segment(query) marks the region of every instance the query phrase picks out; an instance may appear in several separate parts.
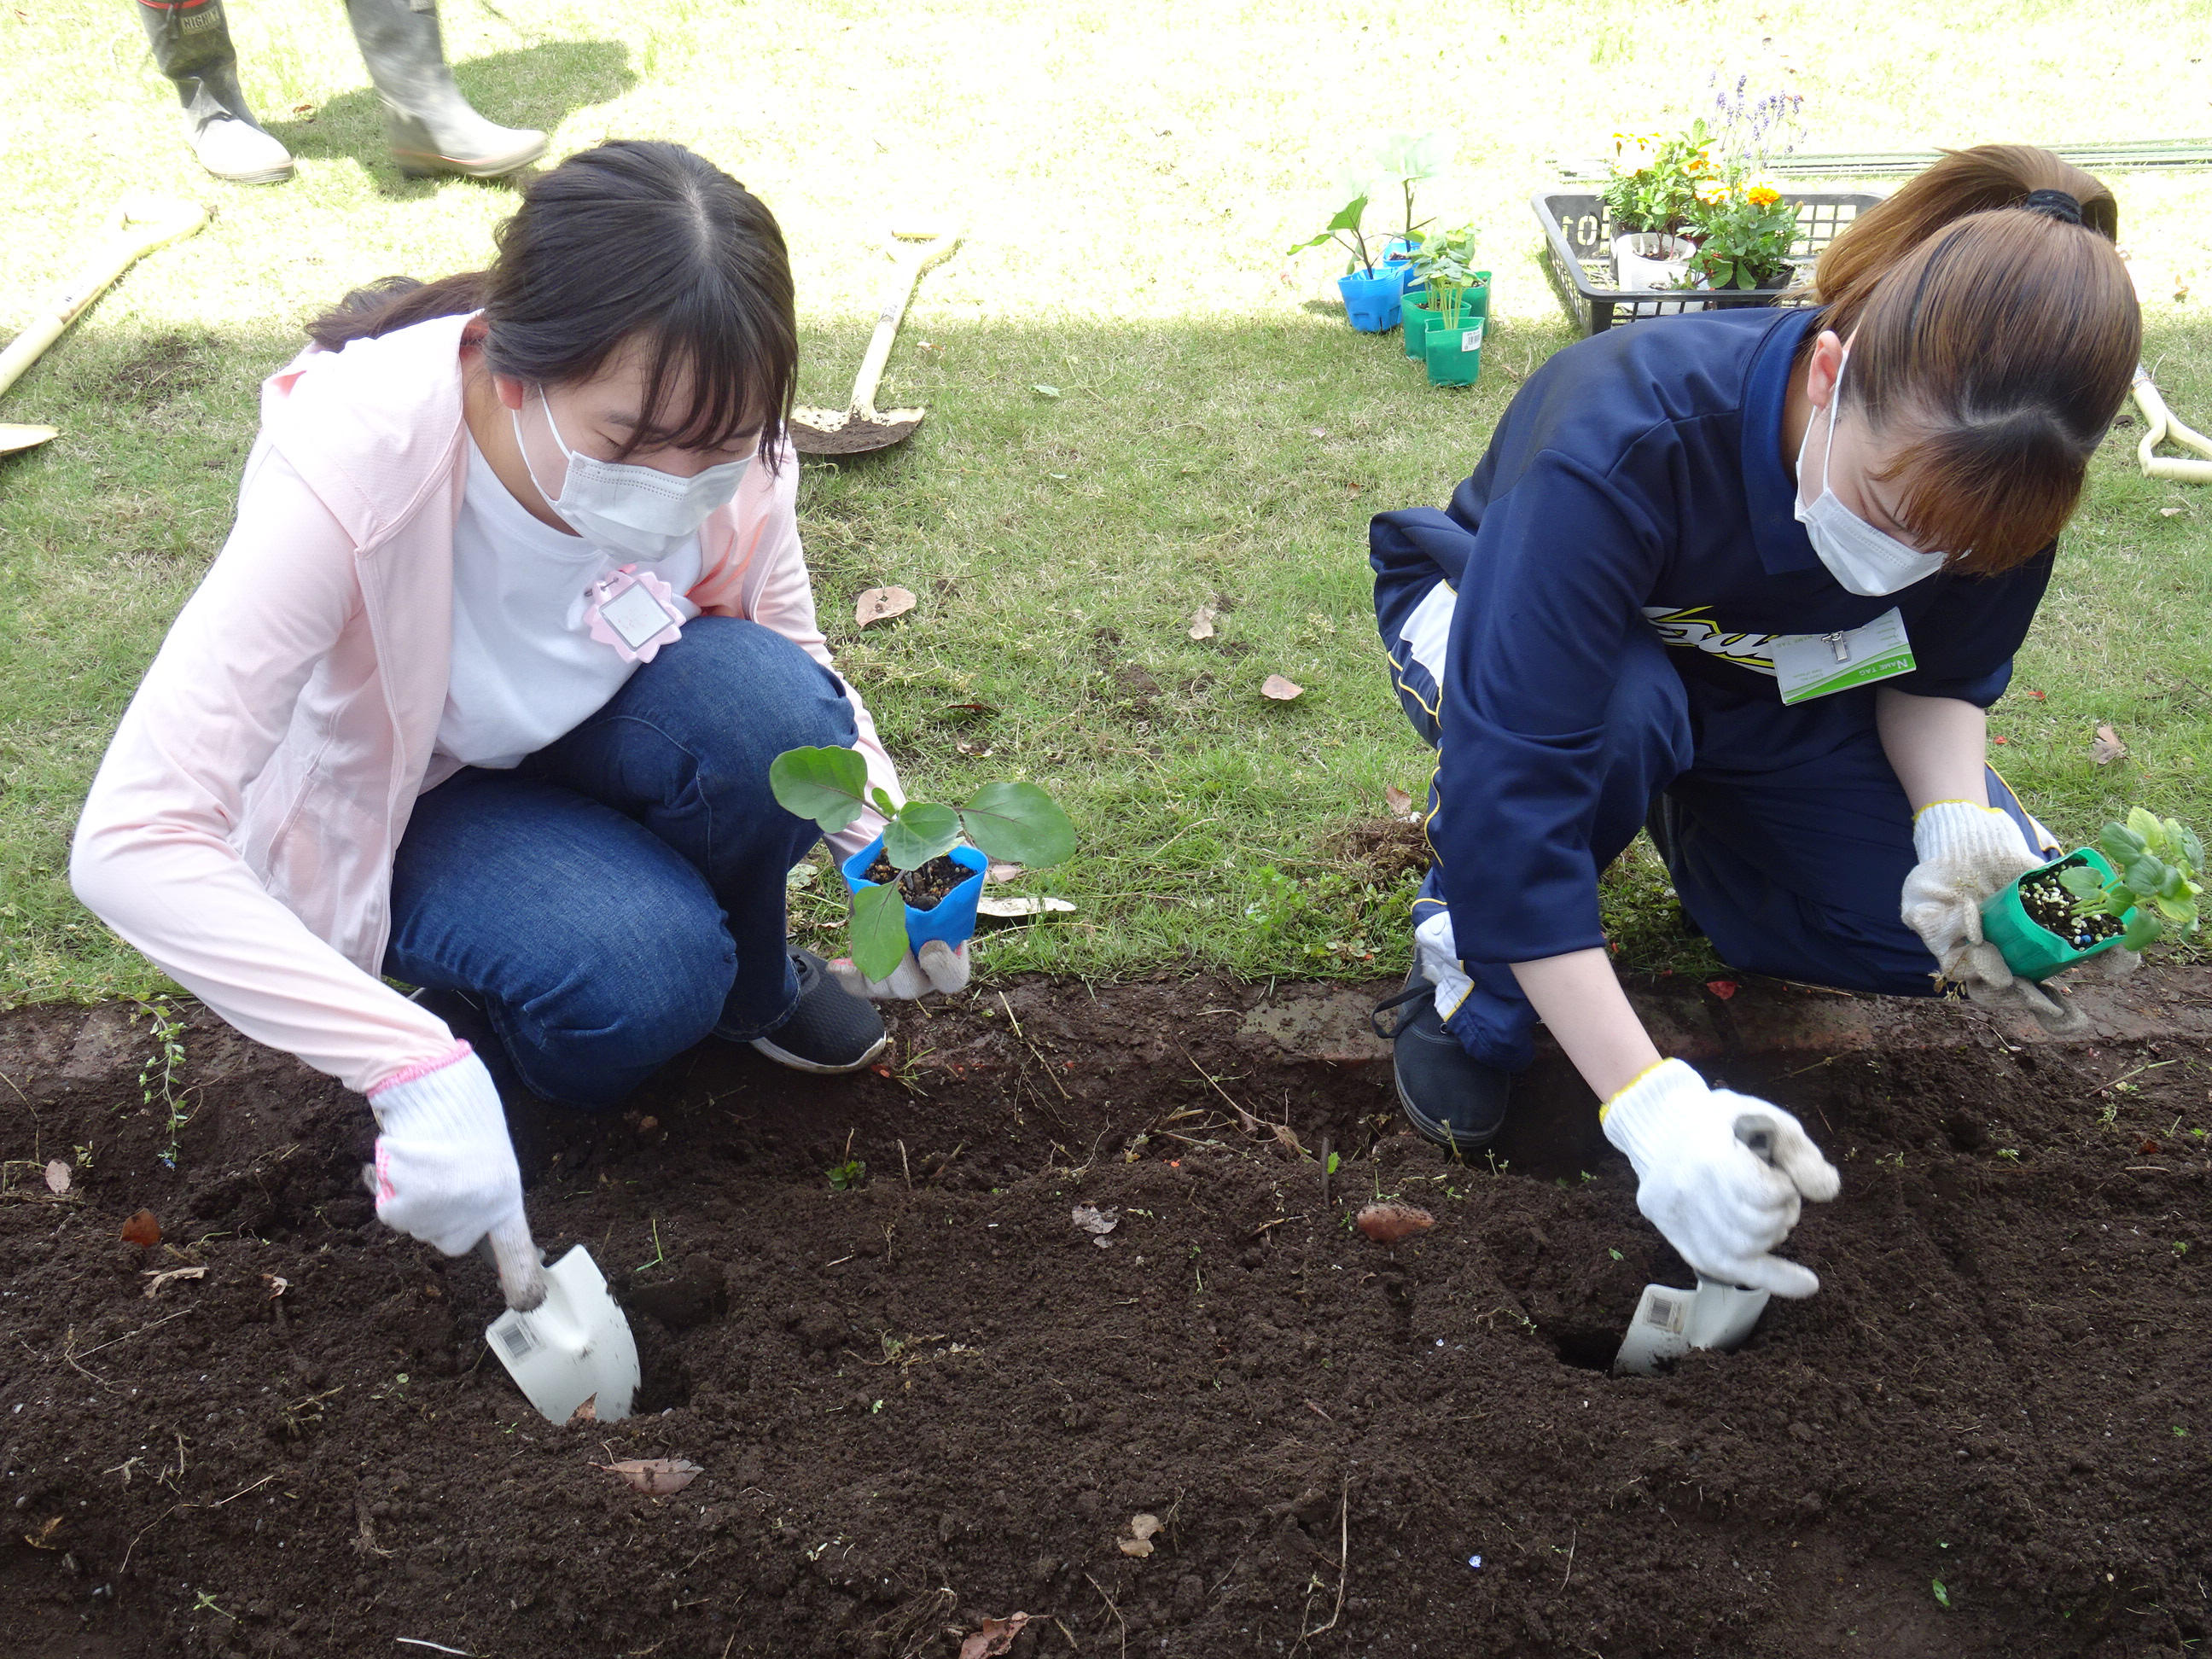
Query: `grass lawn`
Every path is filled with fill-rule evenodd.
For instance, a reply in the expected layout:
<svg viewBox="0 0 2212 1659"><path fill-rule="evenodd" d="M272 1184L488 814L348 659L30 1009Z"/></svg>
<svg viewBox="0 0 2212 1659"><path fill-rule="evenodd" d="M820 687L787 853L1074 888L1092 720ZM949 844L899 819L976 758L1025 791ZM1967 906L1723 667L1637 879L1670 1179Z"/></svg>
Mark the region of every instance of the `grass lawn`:
<svg viewBox="0 0 2212 1659"><path fill-rule="evenodd" d="M2195 135L2212 127L2196 61L2139 44L2205 39L2202 0L1929 2L1856 29L1814 3L1501 0L1438 32L1370 0L1213 7L640 0L621 8L450 0L444 22L463 86L492 118L552 130L556 155L616 136L679 138L728 167L775 208L791 240L808 344L805 399L842 404L884 270L874 239L892 212L963 223L963 248L924 280L879 401L931 410L904 451L807 474L801 505L819 599L842 665L867 696L912 786L937 793L1012 774L1054 789L1086 836L1080 856L1036 884L1078 903L1073 920L991 938L982 965L1104 975L1188 965L1256 975L1401 972L1412 875L1345 839L1394 784L1419 793L1428 766L1387 690L1369 607L1364 526L1372 511L1443 500L1522 376L1573 336L1540 273L1528 194L1613 132L1687 119L1717 65L1803 92L1810 149ZM478 265L512 198L499 187L402 181L383 154L374 98L335 0L232 9L246 88L301 168L280 188L225 187L197 171L125 0L50 0L0 12L0 173L15 180L0 331L20 328L129 188L183 193L217 210L207 231L142 264L0 405L0 418L61 425L60 440L0 470L0 1002L144 993L158 979L73 904L63 877L68 834L107 737L167 623L222 541L256 416L256 382L296 349L302 319L361 280ZM2110 441L2017 678L1993 721L2008 776L2061 834L2084 836L2124 801L2207 821L2212 493L2142 480L2124 428ZM1424 211L1478 223L1495 277L1492 336L1472 392L1430 391L1390 337L1358 337L1315 300L1327 262L1280 252L1321 226L1341 161L1393 125L1449 128L1459 160ZM2147 358L2178 413L2212 423L2212 174L2118 174L2125 239L2148 296ZM1608 878L1626 962L1696 966L1648 857ZM854 594L883 582L914 588L920 608L863 635L851 623ZM2131 755L2099 769L2087 745L2100 720L2117 726ZM799 914L823 921L836 909L826 874L800 891ZM1288 705L1259 696L1270 672L1307 688ZM1187 637L1200 605L1220 611L1211 641Z"/></svg>

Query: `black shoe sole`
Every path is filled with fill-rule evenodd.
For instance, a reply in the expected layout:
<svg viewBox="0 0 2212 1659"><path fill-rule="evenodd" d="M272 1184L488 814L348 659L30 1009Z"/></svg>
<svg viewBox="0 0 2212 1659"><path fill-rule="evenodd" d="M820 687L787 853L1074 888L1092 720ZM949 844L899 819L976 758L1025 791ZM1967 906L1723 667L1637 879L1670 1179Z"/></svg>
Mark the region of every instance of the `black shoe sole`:
<svg viewBox="0 0 2212 1659"><path fill-rule="evenodd" d="M875 1060L890 1047L891 1039L887 1031L866 1054L857 1060L844 1064L830 1064L809 1060L783 1049L767 1038L752 1039L749 1045L775 1062L795 1070L819 1075L842 1075L861 1070Z"/></svg>

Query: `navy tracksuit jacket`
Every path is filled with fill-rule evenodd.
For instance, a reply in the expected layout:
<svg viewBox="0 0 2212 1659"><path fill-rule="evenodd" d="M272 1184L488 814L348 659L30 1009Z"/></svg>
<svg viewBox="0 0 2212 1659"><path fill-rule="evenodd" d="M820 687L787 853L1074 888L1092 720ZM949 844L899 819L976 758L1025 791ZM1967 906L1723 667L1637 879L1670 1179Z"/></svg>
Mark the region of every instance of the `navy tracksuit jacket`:
<svg viewBox="0 0 2212 1659"><path fill-rule="evenodd" d="M1988 706L2001 695L2051 573L2051 550L1994 578L1936 574L1889 596L1853 596L1829 575L1794 516L1795 486L1779 434L1794 356L1817 323L1813 311L1738 308L1643 323L1583 339L1556 354L1522 385L1446 512L1420 507L1377 515L1370 527L1378 623L1408 716L1438 750L1428 832L1436 860L1415 920L1448 904L1458 953L1474 988L1447 1023L1478 1060L1524 1066L1534 1016L1505 965L1601 945L1597 878L1664 795L1672 872L1686 911L1736 968L1852 989L1923 995L1934 990L1935 960L1899 918L1900 885L1913 863L1910 806L1877 742L1873 684L1786 707L1763 647L1768 636L1850 630L1894 608L1901 611L1917 665L1881 684ZM2024 816L1992 774L1992 803Z"/></svg>

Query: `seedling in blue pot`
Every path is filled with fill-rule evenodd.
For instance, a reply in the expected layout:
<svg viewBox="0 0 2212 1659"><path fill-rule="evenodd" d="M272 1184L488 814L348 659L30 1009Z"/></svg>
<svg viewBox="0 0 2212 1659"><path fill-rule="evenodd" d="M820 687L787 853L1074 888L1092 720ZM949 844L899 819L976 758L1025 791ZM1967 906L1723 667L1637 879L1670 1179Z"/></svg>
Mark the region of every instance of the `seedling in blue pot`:
<svg viewBox="0 0 2212 1659"><path fill-rule="evenodd" d="M826 836L844 830L872 805L886 819L884 834L842 864L854 896L849 951L856 968L871 981L888 980L909 951L933 939L955 946L971 935L988 862L996 859L1036 869L1061 863L1075 850L1074 830L1066 814L1040 787L1023 781L986 784L960 807L911 799L899 806L884 790L868 783L866 759L854 748L807 747L785 751L771 765L769 781L777 802L795 816L813 820Z"/></svg>

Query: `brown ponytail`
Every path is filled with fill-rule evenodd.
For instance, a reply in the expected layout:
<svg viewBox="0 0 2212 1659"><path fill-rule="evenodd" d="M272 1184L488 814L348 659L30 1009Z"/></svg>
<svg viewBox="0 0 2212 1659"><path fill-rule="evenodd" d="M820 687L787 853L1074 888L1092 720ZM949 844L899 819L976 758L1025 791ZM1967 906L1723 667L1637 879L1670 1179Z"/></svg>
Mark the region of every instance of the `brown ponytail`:
<svg viewBox="0 0 2212 1659"><path fill-rule="evenodd" d="M464 314L481 309L490 284L488 271L455 274L428 283L404 276L386 276L348 293L337 305L307 325L311 340L326 350L337 351L353 340L375 337L437 317Z"/></svg>
<svg viewBox="0 0 2212 1659"><path fill-rule="evenodd" d="M2050 544L2077 507L2089 459L2125 399L2140 352L2140 309L2117 247L2118 203L2103 183L2042 149L2023 145L1987 145L1951 153L1861 216L1820 257L1814 287L1823 310L1819 326L1842 335L1851 347L1844 397L1895 450L1887 477L1902 479L1899 521L1921 545L1950 550L1954 570L1989 574L2023 562Z"/></svg>

